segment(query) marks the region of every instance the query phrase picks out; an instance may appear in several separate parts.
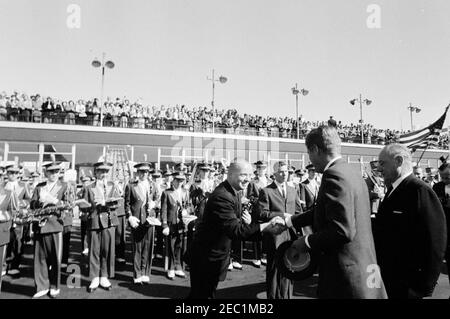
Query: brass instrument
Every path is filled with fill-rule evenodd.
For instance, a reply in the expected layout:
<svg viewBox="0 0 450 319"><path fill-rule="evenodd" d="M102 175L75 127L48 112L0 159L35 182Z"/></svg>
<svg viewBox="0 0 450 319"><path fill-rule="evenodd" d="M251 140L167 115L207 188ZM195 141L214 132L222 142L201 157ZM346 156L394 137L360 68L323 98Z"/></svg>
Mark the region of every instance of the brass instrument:
<svg viewBox="0 0 450 319"><path fill-rule="evenodd" d="M69 211L73 207L69 204L62 204L64 205L52 206L27 211L25 210L21 210L15 214L13 218L13 222L17 224L24 224L34 222L39 222L39 226L44 226L49 216L55 216L58 218L64 218Z"/></svg>
<svg viewBox="0 0 450 319"><path fill-rule="evenodd" d="M81 204L85 207L90 205L83 199L79 200L74 200L71 202L66 202L66 203L54 206L49 206L32 210L22 209L15 212L13 219L13 223L20 224L24 224L34 222L39 222L39 226L44 226L48 218L52 216L63 219L68 215L66 214L72 214L72 209L76 206Z"/></svg>

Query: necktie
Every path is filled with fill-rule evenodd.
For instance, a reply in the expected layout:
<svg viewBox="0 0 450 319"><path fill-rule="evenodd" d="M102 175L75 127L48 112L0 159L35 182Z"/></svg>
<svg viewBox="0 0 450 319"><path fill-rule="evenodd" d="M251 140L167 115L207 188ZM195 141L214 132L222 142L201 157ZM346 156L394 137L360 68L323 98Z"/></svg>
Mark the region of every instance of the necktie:
<svg viewBox="0 0 450 319"><path fill-rule="evenodd" d="M392 184L391 186L389 186L386 193L384 198L386 198L384 199L388 198L393 189L393 188Z"/></svg>
<svg viewBox="0 0 450 319"><path fill-rule="evenodd" d="M282 195L285 200L286 197L285 186L283 183L281 187L282 189Z"/></svg>

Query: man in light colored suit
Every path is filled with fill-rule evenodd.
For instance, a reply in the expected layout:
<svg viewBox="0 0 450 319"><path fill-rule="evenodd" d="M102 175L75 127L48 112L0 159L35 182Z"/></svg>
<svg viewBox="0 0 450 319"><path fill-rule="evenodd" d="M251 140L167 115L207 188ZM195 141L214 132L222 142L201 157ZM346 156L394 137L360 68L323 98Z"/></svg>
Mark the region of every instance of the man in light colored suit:
<svg viewBox="0 0 450 319"><path fill-rule="evenodd" d="M306 138L307 149L310 160L317 170L323 175L315 209L302 214L286 218L286 225L298 228L312 224L314 233L303 237L295 241L290 249L300 251L309 251L318 256L319 271L318 298L346 299L355 298L386 298L386 294L377 263L371 225L370 212L370 203L366 185L359 171L353 168L341 158L341 141L336 128L328 126L322 126L311 131Z"/></svg>
<svg viewBox="0 0 450 319"><path fill-rule="evenodd" d="M287 182L289 173L287 163L281 161L274 164L273 170L275 180L268 186L260 190L258 203L259 209L259 219L265 222L277 216L284 218L288 215L298 214L302 212L300 198L295 187L289 186ZM284 242L291 240L292 236L289 229L285 229L281 234L265 233L263 237L266 244L267 256L266 281L267 299L290 299L292 295L293 285L292 281L282 276L276 268L275 253L278 246Z"/></svg>

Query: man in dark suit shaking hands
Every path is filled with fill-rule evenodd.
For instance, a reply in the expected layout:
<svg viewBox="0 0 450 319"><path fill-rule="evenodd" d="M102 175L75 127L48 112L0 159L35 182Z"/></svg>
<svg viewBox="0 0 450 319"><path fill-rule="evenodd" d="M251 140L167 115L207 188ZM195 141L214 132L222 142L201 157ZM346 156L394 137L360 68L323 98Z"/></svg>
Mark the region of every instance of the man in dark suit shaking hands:
<svg viewBox="0 0 450 319"><path fill-rule="evenodd" d="M359 170L352 167L341 158L341 141L336 128L328 126L322 126L311 131L306 138L307 149L310 160L319 172L323 173L321 185L318 193L316 206L314 210L303 214L286 217L286 225L297 228L312 224L314 233L303 237L295 241L290 249L300 251L310 251L318 256L319 269L318 298L386 298L386 294L377 264L376 256L371 227L370 204L366 185Z"/></svg>
<svg viewBox="0 0 450 319"><path fill-rule="evenodd" d="M410 152L405 146L398 144L391 144L384 147L379 156L379 169L383 176L388 189L384 198L380 205L375 221L375 239L378 261L381 269L381 273L389 298L421 298L432 294L438 279L446 247L446 222L442 206L433 190L424 182L412 174L412 160Z"/></svg>
<svg viewBox="0 0 450 319"><path fill-rule="evenodd" d="M267 229L276 229L277 224L284 224L284 220L277 216L269 222L261 224L253 223L249 213L245 211L241 213L241 191L247 188L252 171L251 165L244 160L236 160L229 166L227 180L219 185L210 196L206 205L202 219L196 229L191 249L191 262L190 269L191 291L189 297L199 299L214 298L218 282L225 280L229 264L231 243L235 239L241 240L246 239L257 232Z"/></svg>

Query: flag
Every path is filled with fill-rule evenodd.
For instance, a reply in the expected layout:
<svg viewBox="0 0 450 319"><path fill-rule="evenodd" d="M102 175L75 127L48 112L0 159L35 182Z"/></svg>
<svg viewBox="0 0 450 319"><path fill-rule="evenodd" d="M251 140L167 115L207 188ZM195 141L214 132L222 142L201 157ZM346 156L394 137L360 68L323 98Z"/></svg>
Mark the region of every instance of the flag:
<svg viewBox="0 0 450 319"><path fill-rule="evenodd" d="M450 106L450 103L446 108L444 114L436 121L427 127L422 129L405 134L400 136L398 140L399 143L405 145L410 148L414 151L418 149L427 149L430 145L434 146L438 146L439 138L443 126L446 118L447 112Z"/></svg>

